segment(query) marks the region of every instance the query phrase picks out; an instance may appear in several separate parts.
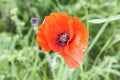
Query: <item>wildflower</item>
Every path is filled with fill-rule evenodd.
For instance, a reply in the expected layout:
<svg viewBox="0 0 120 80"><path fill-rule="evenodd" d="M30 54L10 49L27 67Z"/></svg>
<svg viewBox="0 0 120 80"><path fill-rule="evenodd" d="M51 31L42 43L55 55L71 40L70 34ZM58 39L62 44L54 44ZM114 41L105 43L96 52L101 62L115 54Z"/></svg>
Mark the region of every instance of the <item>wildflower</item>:
<svg viewBox="0 0 120 80"><path fill-rule="evenodd" d="M37 40L38 44L40 45L42 49L48 52L51 50L56 51L54 52L59 52L60 54L64 59L70 68L75 68L79 67L79 66L83 60L84 56L84 53L87 47L88 43L88 32L84 25L83 24L77 17L73 17L72 19L67 15L69 14L54 13L52 13L48 16L46 16L42 24L39 26L36 40Z"/></svg>
<svg viewBox="0 0 120 80"><path fill-rule="evenodd" d="M31 18L30 23L33 24L37 24L38 22L38 18Z"/></svg>
<svg viewBox="0 0 120 80"><path fill-rule="evenodd" d="M35 31L39 28L37 27L38 25L38 20L39 22L38 18L32 18L31 17L30 22L33 26L33 27Z"/></svg>

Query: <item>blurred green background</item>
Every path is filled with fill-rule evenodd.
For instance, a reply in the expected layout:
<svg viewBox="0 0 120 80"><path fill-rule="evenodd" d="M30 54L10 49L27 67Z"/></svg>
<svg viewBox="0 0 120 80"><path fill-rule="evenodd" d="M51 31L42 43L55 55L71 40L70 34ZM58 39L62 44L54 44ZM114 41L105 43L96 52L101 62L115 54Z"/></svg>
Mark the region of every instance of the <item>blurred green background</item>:
<svg viewBox="0 0 120 80"><path fill-rule="evenodd" d="M120 80L120 0L0 0L0 80ZM36 42L36 33L33 28L33 27L30 23L30 18L35 17L39 18L39 24L41 24L45 16L49 15L51 12L55 12L68 13L71 17L75 16L79 17L81 21L85 24L88 30L90 35L89 38L89 46L85 54L85 57L83 62L79 68L75 69L69 69L64 60L58 53L52 53L48 54L43 52L41 52L37 43Z"/></svg>

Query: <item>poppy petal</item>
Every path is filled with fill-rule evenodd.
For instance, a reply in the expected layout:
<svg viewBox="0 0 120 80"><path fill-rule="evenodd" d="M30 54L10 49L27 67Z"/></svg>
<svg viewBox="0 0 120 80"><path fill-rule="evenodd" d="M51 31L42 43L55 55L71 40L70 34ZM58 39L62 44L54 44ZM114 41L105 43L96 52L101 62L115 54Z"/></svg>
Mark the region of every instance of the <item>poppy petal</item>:
<svg viewBox="0 0 120 80"><path fill-rule="evenodd" d="M71 19L70 18L68 15L69 14L65 14L55 13L56 14L52 14L56 17L56 21L58 25L62 30L62 31L67 32L69 31L69 23Z"/></svg>
<svg viewBox="0 0 120 80"><path fill-rule="evenodd" d="M75 51L71 52L68 53L70 54L66 53L62 53L62 55L64 58L66 62L70 68L75 68L79 67L79 66L81 63L84 57L84 54L76 49L78 51L73 52Z"/></svg>
<svg viewBox="0 0 120 80"><path fill-rule="evenodd" d="M79 19L80 18L74 17L73 20L72 24L71 24L74 32L74 36L73 41L71 41L70 45L72 46L77 45L79 49L80 48L81 49L83 53L84 53L88 45L88 39L89 35L88 37L88 32L84 25Z"/></svg>
<svg viewBox="0 0 120 80"><path fill-rule="evenodd" d="M68 44L65 48L64 46L64 53L63 51L62 55L64 58L66 62L70 68L74 68L78 67L81 63L84 57L84 54L83 54L86 48L87 48L88 42L88 33L84 25L80 22L78 18L74 17L72 23L71 21L71 26L70 26L72 30L70 31L73 31L74 35L73 33L72 36L71 42L70 40Z"/></svg>
<svg viewBox="0 0 120 80"><path fill-rule="evenodd" d="M51 15L46 17L44 23L45 25L46 23L45 27L45 31L44 29L45 35L47 38L47 42L48 40L49 45L53 51L58 52L60 52L61 51L63 47L59 46L56 42L58 35L59 34L62 32L66 32L69 33L69 27L68 29L69 25L68 27L69 23L67 22L63 22L62 23L62 19L64 21L65 18L65 21L67 20L68 21L69 17L66 15L62 15L58 13L56 14L52 13ZM60 17L63 16L63 18ZM63 23L63 27L62 25Z"/></svg>
<svg viewBox="0 0 120 80"><path fill-rule="evenodd" d="M80 65L83 60L84 56L83 51L80 44L80 38L81 40L80 35L81 34L76 34L78 35L75 35L73 40L64 48L64 52L61 52L63 57L64 57L64 58L66 62L70 68L76 68ZM84 47L84 46L83 45L83 47Z"/></svg>
<svg viewBox="0 0 120 80"><path fill-rule="evenodd" d="M45 37L43 30L43 26L39 26L38 32L37 35L38 35L36 39L38 43L41 47L42 49L49 52L51 50L48 45L48 43Z"/></svg>

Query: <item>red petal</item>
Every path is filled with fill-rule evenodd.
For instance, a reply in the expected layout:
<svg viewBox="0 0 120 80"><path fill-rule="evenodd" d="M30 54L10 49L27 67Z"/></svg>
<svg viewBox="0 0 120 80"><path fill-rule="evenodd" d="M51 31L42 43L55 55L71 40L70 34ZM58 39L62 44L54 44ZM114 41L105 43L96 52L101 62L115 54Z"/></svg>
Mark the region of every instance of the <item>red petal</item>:
<svg viewBox="0 0 120 80"><path fill-rule="evenodd" d="M39 26L39 29L37 34L37 38L36 39L38 43L41 47L42 49L49 52L51 49L50 49L47 41L44 34L43 27L44 26Z"/></svg>
<svg viewBox="0 0 120 80"><path fill-rule="evenodd" d="M75 68L79 67L82 61L83 61L84 55L81 51L80 53L76 48L77 52L75 51L76 52L72 51L74 52L65 53L61 54L64 58L67 64L70 68Z"/></svg>
<svg viewBox="0 0 120 80"><path fill-rule="evenodd" d="M77 68L81 63L84 57L84 54L83 54L87 47L88 43L88 33L85 27L82 23L82 21L81 23L77 17L74 17L72 22L71 23L70 28L71 26L70 30L71 29L70 31L73 31L72 37L67 46L65 47L64 48L64 52L61 52L61 54L64 58L66 62L70 68Z"/></svg>
<svg viewBox="0 0 120 80"><path fill-rule="evenodd" d="M53 51L58 52L60 52L63 48L63 47L58 45L56 42L56 41L58 34L60 34L62 32L68 32L69 34L69 25L68 27L69 23L69 19L70 19L68 15L64 14L56 13L57 14L53 13L49 16L47 17L46 17L44 22L45 26L44 33L45 31L45 35L49 44L49 45Z"/></svg>
<svg viewBox="0 0 120 80"><path fill-rule="evenodd" d="M55 16L56 20L56 21L58 25L62 30L62 31L67 32L69 31L69 21L71 20L69 16L68 15L68 14L55 13L54 15L54 13L50 15L52 15Z"/></svg>
<svg viewBox="0 0 120 80"><path fill-rule="evenodd" d="M88 32L86 28L82 22L76 17L74 17L73 20L72 25L71 23L72 27L72 28L74 32L74 37L72 41L71 42L70 44L69 42L69 46L73 47L72 46L74 47L75 44L78 48L80 48L83 53L84 53L88 45Z"/></svg>

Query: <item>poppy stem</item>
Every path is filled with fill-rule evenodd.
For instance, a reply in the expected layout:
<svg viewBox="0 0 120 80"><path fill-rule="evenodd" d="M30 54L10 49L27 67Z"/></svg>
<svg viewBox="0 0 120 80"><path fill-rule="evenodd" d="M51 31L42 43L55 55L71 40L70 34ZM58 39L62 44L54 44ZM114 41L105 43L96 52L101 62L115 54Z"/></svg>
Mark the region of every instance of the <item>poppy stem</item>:
<svg viewBox="0 0 120 80"><path fill-rule="evenodd" d="M33 25L34 30L37 32L38 28L38 26L37 25Z"/></svg>

